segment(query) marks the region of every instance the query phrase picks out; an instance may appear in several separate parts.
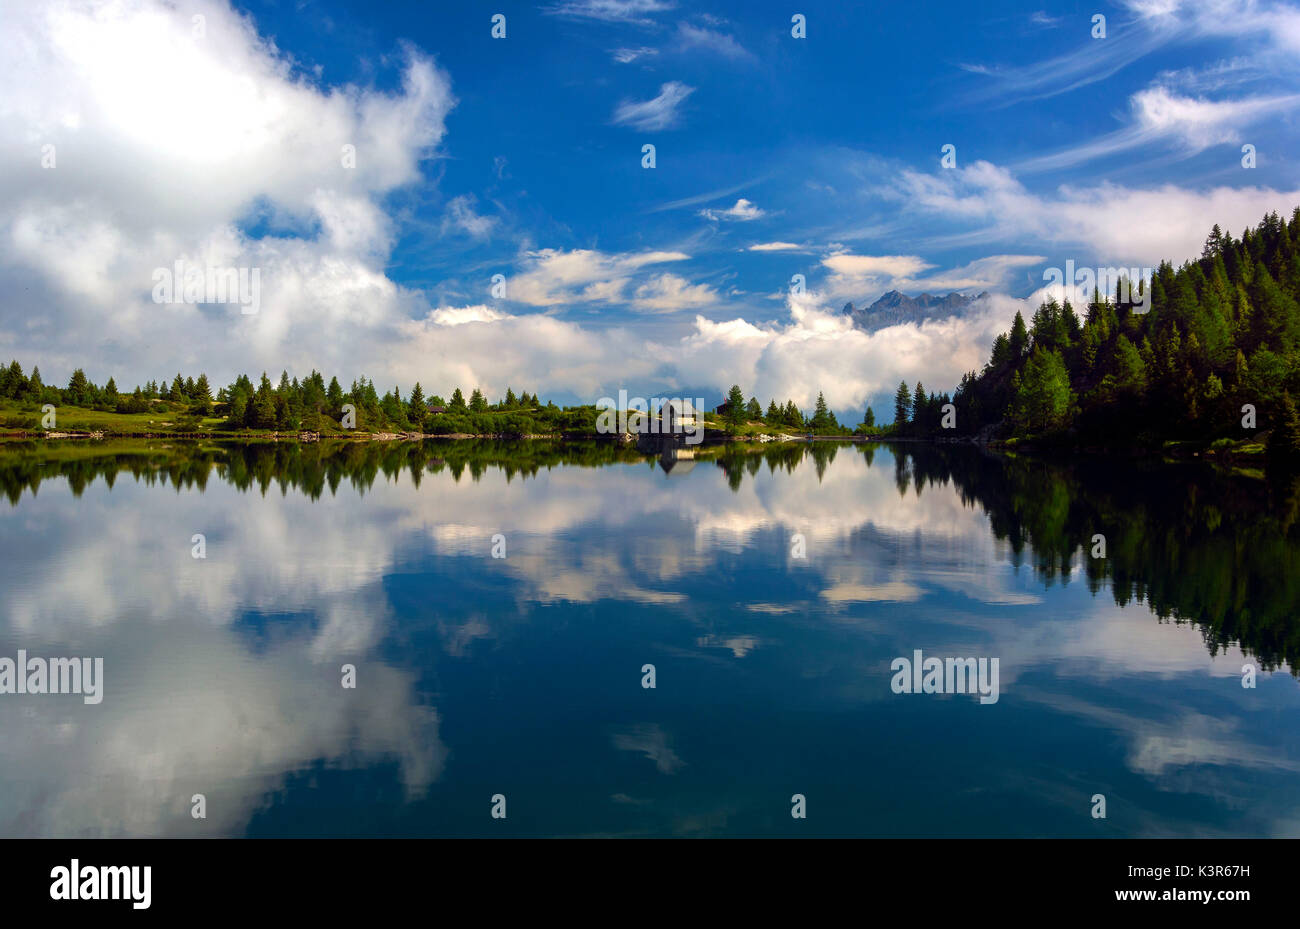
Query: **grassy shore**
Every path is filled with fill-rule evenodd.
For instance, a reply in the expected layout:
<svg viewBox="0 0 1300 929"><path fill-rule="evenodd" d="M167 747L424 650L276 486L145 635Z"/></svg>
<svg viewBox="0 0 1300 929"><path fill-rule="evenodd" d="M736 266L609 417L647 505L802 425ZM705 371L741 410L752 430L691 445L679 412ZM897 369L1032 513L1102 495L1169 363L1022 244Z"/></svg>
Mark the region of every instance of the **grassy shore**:
<svg viewBox="0 0 1300 929"><path fill-rule="evenodd" d="M274 430L232 430L225 426L224 416L197 416L188 411L162 409L137 413L122 413L62 405L55 408L54 426L48 430L41 427L45 413L39 408L21 407L13 401L0 401L0 433L11 435L22 434L33 438L50 432L57 435L78 434L101 434L107 436L203 435L240 436L270 436L276 434ZM321 432L348 434L331 421L323 424Z"/></svg>
<svg viewBox="0 0 1300 929"><path fill-rule="evenodd" d="M123 413L66 405L56 406L52 428L42 428L46 413L41 408L0 400L0 437L18 438L103 436L120 437L210 436L216 438L292 438L307 434L320 437L365 438L416 436L424 433L365 429L345 430L329 417L321 417L319 430L263 430L229 427L223 416L199 415L185 409L168 409L160 404L158 409L137 413ZM803 438L805 430L771 426L760 421L742 423L730 433L740 440L786 435ZM719 432L727 431L727 425L715 416L705 416L706 429Z"/></svg>

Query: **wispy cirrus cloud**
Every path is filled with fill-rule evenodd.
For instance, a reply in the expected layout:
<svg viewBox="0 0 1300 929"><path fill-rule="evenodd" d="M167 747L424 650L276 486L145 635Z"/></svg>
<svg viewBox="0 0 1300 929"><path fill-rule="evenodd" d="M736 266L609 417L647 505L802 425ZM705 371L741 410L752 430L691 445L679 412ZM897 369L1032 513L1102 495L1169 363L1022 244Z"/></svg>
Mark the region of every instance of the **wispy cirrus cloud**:
<svg viewBox="0 0 1300 929"><path fill-rule="evenodd" d="M700 50L713 53L734 61L755 61L755 56L741 45L733 36L715 30L694 26L683 22L678 25L677 37L678 47L683 51Z"/></svg>
<svg viewBox="0 0 1300 929"><path fill-rule="evenodd" d="M987 79L983 85L963 97L962 102L968 105L986 105L993 102L1006 106L1022 101L1052 97L1103 81L1168 43L1167 29L1120 31L1105 38L1075 43L1072 50L1060 56L1024 65L999 66L976 63L961 65L964 71L984 75Z"/></svg>
<svg viewBox="0 0 1300 929"><path fill-rule="evenodd" d="M930 174L904 170L895 195L911 209L942 217L947 223L965 225L968 230L930 239L931 246L970 246L1002 241L1034 241L1072 248L1078 258L1092 257L1129 266L1141 262L1154 267L1161 259L1180 260L1200 254L1208 217L1228 229L1239 229L1257 223L1263 214L1276 210L1288 214L1300 200L1300 188L1286 191L1257 187L1217 187L1199 191L1168 184L1148 189L1107 183L1077 187L1064 184L1050 193L1035 193L1024 186L1009 170L981 160L967 167Z"/></svg>
<svg viewBox="0 0 1300 929"><path fill-rule="evenodd" d="M1121 0L1142 22L1155 26L1185 29L1196 36L1225 37L1261 37L1275 50L1293 54L1300 51L1300 10L1290 3L1265 0Z"/></svg>
<svg viewBox="0 0 1300 929"><path fill-rule="evenodd" d="M1215 144L1240 141L1240 130L1262 119L1300 106L1300 94L1248 97L1215 101L1179 95L1162 86L1157 85L1135 94L1131 102L1136 130L1147 135L1172 138L1191 150L1198 151Z"/></svg>
<svg viewBox="0 0 1300 929"><path fill-rule="evenodd" d="M1120 0L1130 19L1109 18L1105 38L1091 38L1089 19L1079 19L1080 38L1063 54L1030 63L1003 67L980 64L960 65L966 71L987 75L989 82L965 98L968 103L997 101L1005 106L1018 101L1050 97L1103 81L1162 48L1209 39L1253 40L1252 58L1269 60L1273 70L1295 71L1300 50L1300 9L1286 3L1263 0Z"/></svg>
<svg viewBox="0 0 1300 929"><path fill-rule="evenodd" d="M633 48L624 47L613 49L610 53L614 61L625 64L633 62L640 58L655 56L659 54L659 50L655 48L642 46Z"/></svg>
<svg viewBox="0 0 1300 929"><path fill-rule="evenodd" d="M679 121L679 107L696 89L678 81L671 81L661 85L659 94L650 100L642 101L625 101L619 104L611 118L614 125L624 125L643 131L660 131L674 127Z"/></svg>
<svg viewBox="0 0 1300 929"><path fill-rule="evenodd" d="M765 175L723 188L670 201L651 208L646 212L655 213L700 205L719 198L729 196L756 185L768 179Z"/></svg>
<svg viewBox="0 0 1300 929"><path fill-rule="evenodd" d="M1219 101L1181 95L1164 85L1154 85L1132 96L1130 126L1073 147L1016 164L1016 170L1023 172L1059 169L1162 141L1188 158L1216 144L1239 143L1242 139L1242 130L1263 120L1300 107L1300 94L1246 97Z"/></svg>
<svg viewBox="0 0 1300 929"><path fill-rule="evenodd" d="M674 8L675 4L664 0L571 0L544 8L543 12L552 15L609 22L631 23L644 25L652 23L651 14L668 11Z"/></svg>

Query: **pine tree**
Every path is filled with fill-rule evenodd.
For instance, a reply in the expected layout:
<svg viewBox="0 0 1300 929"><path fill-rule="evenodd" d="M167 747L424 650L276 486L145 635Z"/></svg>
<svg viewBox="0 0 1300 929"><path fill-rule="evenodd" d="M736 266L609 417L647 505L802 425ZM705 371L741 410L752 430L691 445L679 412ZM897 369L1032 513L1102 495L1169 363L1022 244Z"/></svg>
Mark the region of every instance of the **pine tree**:
<svg viewBox="0 0 1300 929"><path fill-rule="evenodd" d="M243 428L247 426L248 415L247 410L248 402L246 394L237 391L233 393L229 402L226 425L235 428Z"/></svg>
<svg viewBox="0 0 1300 929"><path fill-rule="evenodd" d="M1073 401L1067 369L1059 351L1035 348L1025 365L1023 378L1020 384L1016 404L1022 412L1026 426L1032 430L1049 430L1062 427L1068 422Z"/></svg>
<svg viewBox="0 0 1300 929"><path fill-rule="evenodd" d="M905 382L900 382L895 397L895 409L894 424L896 428L901 428L907 425L912 404L912 398L910 390Z"/></svg>
<svg viewBox="0 0 1300 929"><path fill-rule="evenodd" d="M17 360L12 360L9 366L4 372L3 379L0 383L0 395L9 398L20 398L26 391L29 382L24 375L21 366Z"/></svg>
<svg viewBox="0 0 1300 929"><path fill-rule="evenodd" d="M1028 333L1023 316L1020 311L1016 311L1009 339L1009 345L1012 361L1018 361L1023 357L1027 350L1029 339Z"/></svg>
<svg viewBox="0 0 1300 929"><path fill-rule="evenodd" d="M71 376L65 395L66 400L69 404L77 406L89 406L89 386L86 376L81 368L77 368Z"/></svg>
<svg viewBox="0 0 1300 929"><path fill-rule="evenodd" d="M993 344L989 363L991 368L997 368L1002 366L1009 362L1012 357L1009 340L1007 334L1001 332L995 339Z"/></svg>
<svg viewBox="0 0 1300 929"><path fill-rule="evenodd" d="M267 374L263 372L258 388L254 396L247 406L245 423L249 428L260 429L273 429L276 425L276 416L275 395Z"/></svg>
<svg viewBox="0 0 1300 929"><path fill-rule="evenodd" d="M407 417L413 426L422 423L428 412L424 407L424 389L420 386L420 382L416 381L415 386L411 388L411 398L407 406Z"/></svg>
<svg viewBox="0 0 1300 929"><path fill-rule="evenodd" d="M1116 388L1122 393L1135 397L1145 393L1147 385L1147 373L1146 366L1140 354L1126 336L1120 335L1115 344L1113 360L1112 364Z"/></svg>
<svg viewBox="0 0 1300 929"><path fill-rule="evenodd" d="M1224 237L1219 225L1216 223L1213 228L1205 243L1202 254L1202 259L1212 259L1219 256L1222 250Z"/></svg>
<svg viewBox="0 0 1300 929"><path fill-rule="evenodd" d="M727 406L724 419L730 431L735 432L744 424L746 414L744 393L738 385L733 385L728 394L726 401Z"/></svg>
<svg viewBox="0 0 1300 929"><path fill-rule="evenodd" d="M206 410L212 400L210 385L205 373L201 373L195 384L194 393L194 399L197 405Z"/></svg>
<svg viewBox="0 0 1300 929"><path fill-rule="evenodd" d="M819 392L812 421L812 426L815 431L827 429L832 424L832 419L829 414L829 410L823 393Z"/></svg>
<svg viewBox="0 0 1300 929"><path fill-rule="evenodd" d="M340 415L344 398L344 394L336 376L332 377L325 396L326 408L330 416L335 417Z"/></svg>

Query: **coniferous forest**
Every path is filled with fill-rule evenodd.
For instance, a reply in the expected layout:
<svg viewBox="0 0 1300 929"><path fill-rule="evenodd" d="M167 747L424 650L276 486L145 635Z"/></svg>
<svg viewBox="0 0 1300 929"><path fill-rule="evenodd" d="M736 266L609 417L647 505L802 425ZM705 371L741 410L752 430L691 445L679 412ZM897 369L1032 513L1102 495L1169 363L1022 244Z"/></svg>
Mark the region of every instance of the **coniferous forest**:
<svg viewBox="0 0 1300 929"><path fill-rule="evenodd" d="M1092 302L1082 309L1050 300L1040 306L1028 323L1017 313L1010 331L997 337L984 370L965 374L951 399L955 415L945 427L942 408L947 396L928 396L900 385L896 407L897 432L906 435L983 435L990 438L1052 438L1097 446L1150 445L1173 439L1233 441L1254 436L1268 437L1270 460L1294 465L1300 456L1300 428L1294 400L1300 396L1300 211L1298 207L1287 222L1274 212L1238 238L1214 225L1200 256L1176 268L1166 260L1154 271L1148 296L1141 281L1130 288L1123 281L1114 294L1095 293Z"/></svg>

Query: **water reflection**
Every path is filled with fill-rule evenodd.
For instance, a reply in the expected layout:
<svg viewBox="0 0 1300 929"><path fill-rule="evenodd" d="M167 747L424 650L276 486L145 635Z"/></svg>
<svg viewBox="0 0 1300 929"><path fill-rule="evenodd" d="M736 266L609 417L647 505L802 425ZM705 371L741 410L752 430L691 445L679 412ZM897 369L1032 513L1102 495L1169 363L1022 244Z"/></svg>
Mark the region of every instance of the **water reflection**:
<svg viewBox="0 0 1300 929"><path fill-rule="evenodd" d="M614 834L1294 834L1300 826L1291 782L1298 764L1295 512L1255 481L1192 465L1054 463L986 455L966 447L807 444L703 449L672 466L619 445L487 442L15 445L0 454L3 491L0 650L105 656L106 700L96 708L65 697L0 696L0 828L5 835ZM890 692L888 662L919 647L931 654L1000 656L1002 698L996 706ZM490 820L488 798L499 791L511 798L507 821ZM791 793L812 797L808 822L789 819ZM1091 820L1089 797L1110 796L1108 820ZM1262 666L1257 689L1240 687L1245 662ZM189 816L194 793L206 794L208 819ZM342 665L357 666L358 687L340 687ZM1087 557L1096 533L1106 536L1107 558ZM640 687L644 663L657 667L656 689ZM194 533L205 536L207 558L192 558ZM791 555L800 534L807 558Z"/></svg>

